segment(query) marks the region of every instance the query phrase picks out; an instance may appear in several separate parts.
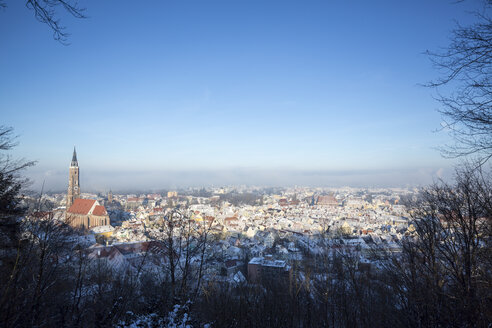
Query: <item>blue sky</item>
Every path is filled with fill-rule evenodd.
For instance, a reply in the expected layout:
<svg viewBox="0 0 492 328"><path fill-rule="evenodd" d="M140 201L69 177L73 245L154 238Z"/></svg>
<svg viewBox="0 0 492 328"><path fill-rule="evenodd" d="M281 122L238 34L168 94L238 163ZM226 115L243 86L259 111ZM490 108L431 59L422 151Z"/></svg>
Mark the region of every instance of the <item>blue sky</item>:
<svg viewBox="0 0 492 328"><path fill-rule="evenodd" d="M100 190L115 188L162 188L174 186L241 183L270 184L336 184L379 185L424 184L450 170L453 162L442 158L435 148L449 141L447 134L434 132L442 121L432 91L419 85L439 76L423 52L446 46L455 19L465 24L474 18L466 13L479 4L477 0L457 4L451 1L226 1L83 1L88 19L77 20L60 11L58 15L70 34L68 47L53 40L49 28L35 20L32 13L18 1L7 1L8 8L0 12L0 108L3 125L14 127L20 143L12 155L39 161L28 173L38 186L44 178L48 189L65 189L73 145L77 147L81 168L82 188Z"/></svg>

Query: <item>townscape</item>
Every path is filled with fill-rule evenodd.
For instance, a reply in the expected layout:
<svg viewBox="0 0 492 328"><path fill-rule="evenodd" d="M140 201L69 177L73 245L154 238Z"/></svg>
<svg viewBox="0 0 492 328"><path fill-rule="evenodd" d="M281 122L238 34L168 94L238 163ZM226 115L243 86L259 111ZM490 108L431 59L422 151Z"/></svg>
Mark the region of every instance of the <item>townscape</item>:
<svg viewBox="0 0 492 328"><path fill-rule="evenodd" d="M426 1L283 1L220 0L154 1L0 0L0 73L0 327L135 328L316 328L320 327L389 328L492 328L492 0Z"/></svg>
<svg viewBox="0 0 492 328"><path fill-rule="evenodd" d="M30 209L22 221L24 238L41 247L41 254L50 254L48 263L29 252L25 261L39 262L40 268L60 274L66 270L74 271L73 275L59 277L61 286L56 287L69 299L76 296L70 302L82 315L90 302L124 302L125 314L116 314L107 306L92 310L107 317L112 326L125 327L143 323L145 327L162 326L229 326L236 322L238 315L247 317L238 324L245 327L252 321L261 326L261 317L270 310L274 312L267 325L301 325L308 319L316 326L331 321L341 325L350 325L363 318L369 309L378 314L380 323L384 325L398 317L399 324L413 325L417 319L407 311L407 307L420 306L425 308L433 305L427 302L421 304L409 294L421 289L434 271L429 270L426 257L437 254L440 270L450 278L440 287L447 291L462 274L448 271L447 266L456 264L457 257L464 249L455 248L457 238L468 238L476 258L473 267L482 269L489 250L486 232L490 219L478 208L461 219L462 203L454 198L435 200L445 189L436 185L435 190L410 188L322 188L296 187L274 188L245 186L170 190L150 193L126 194L110 191L104 194L83 192L75 148L69 170L67 193L41 194L37 198L22 196L19 205ZM124 288L115 294L106 294L118 283ZM425 245L430 239L439 248L436 253ZM289 300L288 307L276 307L278 299ZM347 302L355 302L348 312L339 312ZM97 319L85 313L81 322L92 322ZM487 320L482 304L476 311ZM400 297L413 301L408 305L401 304ZM434 210L434 204L440 204L439 213ZM290 311L295 311L295 316L285 317ZM486 287L476 294L488 293ZM314 312L321 313L316 319L312 318ZM475 228L469 231L469 221ZM447 207L456 209L447 213Z"/></svg>
<svg viewBox="0 0 492 328"><path fill-rule="evenodd" d="M239 276L243 279L253 271L243 269L261 263L265 266L275 262L288 272L294 262L302 261L305 254L312 257L323 253L326 247L342 252L357 252L361 263L368 264L374 246L396 252L400 250L402 239L414 236L415 231L408 208L401 201L409 203L416 200L418 189L362 189L352 188L332 189L296 187L288 188L260 188L243 186L202 189L143 194L117 194L110 191L105 195L83 193L67 208L70 198L65 194L43 195L41 201L51 204L54 210L49 214L80 229L79 233L92 242L86 243L88 253L97 258L107 260L110 265L124 268L138 265L137 257L145 258L149 242L166 240L170 232L166 226L173 209L179 209L190 226L189 231L196 234L208 233L206 271L208 276L221 277L232 282ZM95 208L100 207L100 214L90 210L96 204ZM90 218L90 224L78 217ZM78 166L75 151L73 164ZM99 216L107 219L95 220ZM74 194L70 189L68 195Z"/></svg>

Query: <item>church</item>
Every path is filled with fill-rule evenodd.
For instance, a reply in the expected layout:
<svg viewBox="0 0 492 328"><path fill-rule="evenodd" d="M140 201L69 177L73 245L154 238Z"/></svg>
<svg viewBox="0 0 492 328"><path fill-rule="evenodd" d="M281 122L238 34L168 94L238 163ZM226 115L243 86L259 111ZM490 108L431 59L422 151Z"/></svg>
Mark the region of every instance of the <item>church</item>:
<svg viewBox="0 0 492 328"><path fill-rule="evenodd" d="M89 229L97 226L110 225L110 219L104 206L100 205L97 200L89 199L80 199L79 173L79 169L75 147L74 148L71 164L69 168L69 181L67 195L67 208L65 221L73 227Z"/></svg>

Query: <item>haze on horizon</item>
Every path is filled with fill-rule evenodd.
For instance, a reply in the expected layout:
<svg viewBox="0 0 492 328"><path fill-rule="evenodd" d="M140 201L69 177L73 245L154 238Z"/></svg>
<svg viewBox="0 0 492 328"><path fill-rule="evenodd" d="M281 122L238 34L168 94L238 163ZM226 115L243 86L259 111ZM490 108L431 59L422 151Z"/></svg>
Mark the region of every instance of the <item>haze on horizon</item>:
<svg viewBox="0 0 492 328"><path fill-rule="evenodd" d="M451 142L445 132L437 133L441 120L432 91L419 85L435 78L437 74L423 52L444 46L456 20L464 24L473 19L468 13L478 2L421 1L410 2L378 1L374 2L358 1L349 4L339 1L208 1L170 2L150 1L145 3L88 1L83 3L89 18L77 21L60 11L61 21L71 35L69 47L52 40L50 29L35 20L21 2L8 2L8 8L0 12L1 43L0 108L3 125L14 127L19 143L11 155L39 161L27 174L34 180L33 188L39 188L44 180L47 190L65 190L73 145L78 149L82 191L130 189L156 189L173 187L245 184L254 185L361 186L387 187L424 185L452 173L452 161L442 158L436 148Z"/></svg>
<svg viewBox="0 0 492 328"><path fill-rule="evenodd" d="M116 171L106 171L97 169L86 171L81 168L81 186L82 192L98 192L105 193L111 190L115 192L146 192L178 189L192 187L192 188L234 186L279 187L289 187L293 186L335 188L343 187L370 188L422 187L441 178L447 179L454 173L450 170L428 168L391 170L320 170L316 171L283 169L274 170L249 168L236 168L217 170L186 170L138 171L134 170ZM66 192L67 176L65 170L56 171L52 170L44 171L31 169L31 177L36 181L45 182L44 191L51 192ZM41 185L35 182L33 189L38 192L41 190Z"/></svg>

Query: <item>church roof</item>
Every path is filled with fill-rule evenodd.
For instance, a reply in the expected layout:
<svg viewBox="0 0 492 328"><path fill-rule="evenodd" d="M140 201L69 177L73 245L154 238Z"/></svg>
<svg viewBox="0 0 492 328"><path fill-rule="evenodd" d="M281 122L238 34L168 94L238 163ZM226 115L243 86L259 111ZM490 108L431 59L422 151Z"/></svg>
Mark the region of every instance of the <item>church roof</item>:
<svg viewBox="0 0 492 328"><path fill-rule="evenodd" d="M76 214L82 214L87 215L95 204L96 200L88 199L75 199L73 204L70 207L67 212L69 213Z"/></svg>
<svg viewBox="0 0 492 328"><path fill-rule="evenodd" d="M96 205L92 213L94 215L98 216L102 216L107 215L107 213L105 207L100 205Z"/></svg>
<svg viewBox="0 0 492 328"><path fill-rule="evenodd" d="M104 206L100 205L97 200L89 199L75 199L73 203L68 210L67 213L76 214L89 215L104 216L108 214Z"/></svg>

